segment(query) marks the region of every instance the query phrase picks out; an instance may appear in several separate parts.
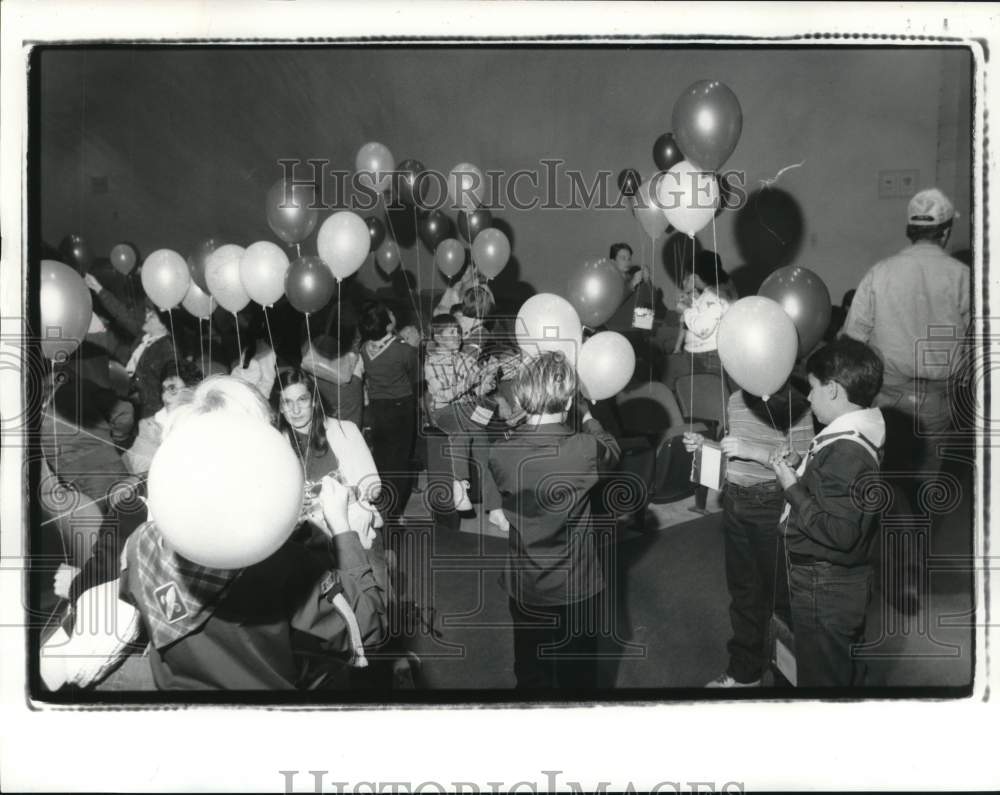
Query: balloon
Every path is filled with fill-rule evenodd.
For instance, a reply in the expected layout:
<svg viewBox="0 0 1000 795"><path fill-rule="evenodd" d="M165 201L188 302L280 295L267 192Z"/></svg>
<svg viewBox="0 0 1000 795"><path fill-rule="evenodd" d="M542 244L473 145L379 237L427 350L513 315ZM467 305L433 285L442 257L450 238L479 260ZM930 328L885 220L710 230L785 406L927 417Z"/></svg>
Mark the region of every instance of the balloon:
<svg viewBox="0 0 1000 795"><path fill-rule="evenodd" d="M88 245L82 236L75 234L69 234L60 242L59 251L64 262L74 269L81 275L85 275L89 272L93 257Z"/></svg>
<svg viewBox="0 0 1000 795"><path fill-rule="evenodd" d="M805 268L790 265L778 269L765 279L758 291L758 296L769 298L777 302L794 322L798 336L798 354L802 356L808 354L823 337L829 325L832 311L829 291L822 279L814 272Z"/></svg>
<svg viewBox="0 0 1000 795"><path fill-rule="evenodd" d="M303 496L302 466L288 441L270 425L232 409L185 417L169 431L153 458L148 478L148 502L150 513L166 543L182 557L200 565L216 569L236 569L259 563L279 549L297 524Z"/></svg>
<svg viewBox="0 0 1000 795"><path fill-rule="evenodd" d="M209 289L205 277L205 261L208 255L223 244L221 240L215 237L209 237L196 245L194 250L187 260L188 267L193 281L197 284L202 291L208 293Z"/></svg>
<svg viewBox="0 0 1000 795"><path fill-rule="evenodd" d="M674 105L672 117L673 131L678 145L686 160L707 171L717 171L734 151L742 130L742 111L737 97L726 85L718 81L702 80L693 84L686 89Z"/></svg>
<svg viewBox="0 0 1000 795"><path fill-rule="evenodd" d="M288 244L300 243L310 235L317 224L319 210L311 207L315 204L317 188L310 184L294 183L290 185L280 178L268 191L265 204L267 222L274 233L283 241Z"/></svg>
<svg viewBox="0 0 1000 795"><path fill-rule="evenodd" d="M426 167L420 161L413 159L407 159L398 164L394 178L394 187L396 196L403 204L411 206L424 203L427 185L426 174ZM373 249L377 248L377 244L373 244Z"/></svg>
<svg viewBox="0 0 1000 795"><path fill-rule="evenodd" d="M191 282L190 272L184 259L175 251L168 249L159 249L150 254L144 262L140 272L142 287L148 297L163 311L176 307L186 295Z"/></svg>
<svg viewBox="0 0 1000 795"><path fill-rule="evenodd" d="M630 342L622 334L612 331L604 331L596 334L584 342L580 351L577 372L582 391L585 397L593 401L602 400L612 397L622 391L633 377L636 363L634 350Z"/></svg>
<svg viewBox="0 0 1000 795"><path fill-rule="evenodd" d="M375 257L377 263L384 273L390 274L401 266L401 254L398 245L393 239L386 239L376 252Z"/></svg>
<svg viewBox="0 0 1000 795"><path fill-rule="evenodd" d="M472 258L479 272L488 279L492 279L500 273L506 265L509 259L511 250L509 240L503 232L497 229L489 228L482 231L476 236L472 246Z"/></svg>
<svg viewBox="0 0 1000 795"><path fill-rule="evenodd" d="M458 274L465 263L466 248L458 240L451 238L442 241L435 250L435 263L439 269L446 277L451 278Z"/></svg>
<svg viewBox="0 0 1000 795"><path fill-rule="evenodd" d="M392 180L392 173L395 167L395 161L389 149L379 142L368 142L359 149L355 161L355 167L360 183L381 193L389 188Z"/></svg>
<svg viewBox="0 0 1000 795"><path fill-rule="evenodd" d="M472 243L479 232L487 228L491 227L493 218L490 211L484 208L480 208L470 213L464 212L459 212L457 217L458 221L458 229L462 237L467 241Z"/></svg>
<svg viewBox="0 0 1000 795"><path fill-rule="evenodd" d="M582 327L576 311L568 301L560 296L548 293L541 293L531 297L523 304L516 318L515 333L519 347L527 354L532 355L547 351L561 351L574 366L582 341Z"/></svg>
<svg viewBox="0 0 1000 795"><path fill-rule="evenodd" d="M657 201L667 221L678 230L691 236L711 222L719 205L719 186L714 174L697 168L687 161L681 161L664 174L657 182Z"/></svg>
<svg viewBox="0 0 1000 795"><path fill-rule="evenodd" d="M616 265L606 258L595 261L583 263L574 273L568 283L567 296L583 324L590 327L596 327L606 323L626 298L625 281Z"/></svg>
<svg viewBox="0 0 1000 795"><path fill-rule="evenodd" d="M452 236L453 229L451 219L440 210L435 210L430 212L420 220L418 229L421 239L430 251L434 252L440 243L445 239Z"/></svg>
<svg viewBox="0 0 1000 795"><path fill-rule="evenodd" d="M738 385L748 392L766 399L785 384L794 366L798 345L798 341L794 324L778 303L768 298L752 296L736 301L723 316L718 329L718 351L723 367Z"/></svg>
<svg viewBox="0 0 1000 795"><path fill-rule="evenodd" d="M327 218L321 226L317 238L317 250L320 258L339 281L352 275L361 267L369 253L371 244L371 233L367 224L355 213L348 211L338 211Z"/></svg>
<svg viewBox="0 0 1000 795"><path fill-rule="evenodd" d="M187 293L182 301L182 306L190 313L194 316L201 319L206 319L210 317L214 310L214 301L211 295L205 292L193 281L192 281Z"/></svg>
<svg viewBox="0 0 1000 795"><path fill-rule="evenodd" d="M126 275L132 271L136 263L136 253L133 247L126 243L119 243L112 248L110 254L110 260L113 267L119 272Z"/></svg>
<svg viewBox="0 0 1000 795"><path fill-rule="evenodd" d="M286 277L285 292L291 305L297 310L306 314L310 314L318 311L327 305L333 296L337 286L330 270L320 258L315 256L303 256L292 262Z"/></svg>
<svg viewBox="0 0 1000 795"><path fill-rule="evenodd" d="M219 305L228 311L236 314L248 305L250 298L243 286L240 276L240 262L245 252L243 247L233 244L227 244L219 247L207 256L205 265L206 279L210 293Z"/></svg>
<svg viewBox="0 0 1000 795"><path fill-rule="evenodd" d="M81 343L88 331L93 310L91 294L79 273L65 264L54 260L42 260L40 282L40 316L42 333L41 346L44 356L53 361L61 361L70 356Z"/></svg>
<svg viewBox="0 0 1000 795"><path fill-rule="evenodd" d="M641 178L638 171L632 168L628 168L621 171L618 176L618 186L622 194L629 197L634 196L638 190L641 182Z"/></svg>
<svg viewBox="0 0 1000 795"><path fill-rule="evenodd" d="M249 298L266 307L271 306L284 295L285 277L290 265L288 257L280 247L270 241L258 241L245 249L239 263L239 273L241 283Z"/></svg>
<svg viewBox="0 0 1000 795"><path fill-rule="evenodd" d="M636 195L637 201L633 212L648 236L654 240L666 231L669 224L662 210L650 193L651 180L647 180L639 185Z"/></svg>
<svg viewBox="0 0 1000 795"><path fill-rule="evenodd" d="M369 232L369 247L371 251L376 251L382 243L386 235L386 230L384 225L380 219L376 217L369 217L364 219Z"/></svg>
<svg viewBox="0 0 1000 795"><path fill-rule="evenodd" d="M481 204L485 188L485 179L481 171L475 166L470 163L460 163L453 168L449 175L448 182L448 192L453 204L453 209L471 212Z"/></svg>
<svg viewBox="0 0 1000 795"><path fill-rule="evenodd" d="M653 158L657 168L662 171L666 171L684 159L684 156L678 147L673 135L670 133L665 133L658 137L653 146Z"/></svg>

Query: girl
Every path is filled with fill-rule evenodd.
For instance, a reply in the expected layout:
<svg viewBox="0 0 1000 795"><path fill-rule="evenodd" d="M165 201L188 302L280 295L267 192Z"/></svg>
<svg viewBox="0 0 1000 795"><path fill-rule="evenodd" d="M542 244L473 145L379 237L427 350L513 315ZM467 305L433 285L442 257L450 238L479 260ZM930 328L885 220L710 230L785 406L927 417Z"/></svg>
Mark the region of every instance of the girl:
<svg viewBox="0 0 1000 795"><path fill-rule="evenodd" d="M678 302L678 309L682 314L682 319L685 330L678 338L674 352L679 353L682 349L693 354L693 372L723 374L718 352L717 337L722 317L735 297L729 284L729 278L722 268L721 260L714 251L702 251L697 256L693 272L686 275L683 282L684 293Z"/></svg>
<svg viewBox="0 0 1000 795"><path fill-rule="evenodd" d="M371 302L364 307L359 325L362 342L361 355L367 391L373 453L376 467L383 477L386 487L382 493L381 509L387 518L398 518L404 509L409 496L411 477L409 470L414 444L416 413L415 385L419 377L418 352L395 334L395 318L385 305L379 302Z"/></svg>

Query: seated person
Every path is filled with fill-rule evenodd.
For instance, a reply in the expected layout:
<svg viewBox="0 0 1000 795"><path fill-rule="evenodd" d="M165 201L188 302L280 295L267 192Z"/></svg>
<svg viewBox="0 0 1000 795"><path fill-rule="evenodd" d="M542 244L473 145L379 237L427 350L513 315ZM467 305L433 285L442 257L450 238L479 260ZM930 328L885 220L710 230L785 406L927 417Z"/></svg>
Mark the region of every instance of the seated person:
<svg viewBox="0 0 1000 795"><path fill-rule="evenodd" d="M202 374L195 365L186 361L177 362L171 361L164 364L160 374L163 406L156 414L140 421L137 437L130 448L124 453L123 460L130 473L142 475L148 472L154 455L161 442L164 431L173 412L190 394L190 390L202 380Z"/></svg>

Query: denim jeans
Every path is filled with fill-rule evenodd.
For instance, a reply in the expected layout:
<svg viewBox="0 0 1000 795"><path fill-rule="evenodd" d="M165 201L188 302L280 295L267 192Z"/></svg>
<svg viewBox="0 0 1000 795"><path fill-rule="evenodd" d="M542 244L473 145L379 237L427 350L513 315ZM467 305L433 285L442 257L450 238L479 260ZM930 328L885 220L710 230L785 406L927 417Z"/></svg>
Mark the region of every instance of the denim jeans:
<svg viewBox="0 0 1000 795"><path fill-rule="evenodd" d="M778 534L778 526L784 502L783 492L775 481L753 486L725 485L722 497L726 578L730 599L730 617L733 635L727 645L729 653L728 674L738 682L751 682L760 678L769 655L767 641L771 615L774 611L787 623L789 619L789 601L783 546Z"/></svg>
<svg viewBox="0 0 1000 795"><path fill-rule="evenodd" d="M601 609L600 594L569 604L539 606L522 604L512 597L508 599L509 611L514 623L514 670L517 689L550 689L590 691L597 686L597 656Z"/></svg>
<svg viewBox="0 0 1000 795"><path fill-rule="evenodd" d="M398 518L403 512L409 499L412 482L411 461L414 445L416 418L416 403L413 396L399 399L372 399L368 408L372 431L372 450L374 462L383 481L383 488L377 506L385 518Z"/></svg>
<svg viewBox="0 0 1000 795"><path fill-rule="evenodd" d="M797 687L857 687L864 684L866 665L852 654L852 646L863 642L867 609L871 596L873 576L871 566L845 567L823 562L802 565L793 560L789 566L789 581L797 670Z"/></svg>
<svg viewBox="0 0 1000 795"><path fill-rule="evenodd" d="M475 409L474 405L468 406L457 404L451 404L435 411L432 416L434 425L449 436L450 458L453 480L470 480L470 462L474 461L479 470L480 484L488 472L489 446L490 438L486 428L471 420L471 412Z"/></svg>

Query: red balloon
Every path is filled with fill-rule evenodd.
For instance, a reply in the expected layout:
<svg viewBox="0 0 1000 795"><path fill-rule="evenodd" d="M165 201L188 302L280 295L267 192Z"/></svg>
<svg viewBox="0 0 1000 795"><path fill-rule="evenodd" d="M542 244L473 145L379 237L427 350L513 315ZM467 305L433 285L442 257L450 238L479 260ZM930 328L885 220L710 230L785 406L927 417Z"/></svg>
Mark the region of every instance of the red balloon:
<svg viewBox="0 0 1000 795"><path fill-rule="evenodd" d="M285 291L291 305L297 310L306 314L310 314L318 311L327 305L333 296L336 288L336 283L331 271L318 256L305 256L299 258L292 263L286 276Z"/></svg>
<svg viewBox="0 0 1000 795"><path fill-rule="evenodd" d="M434 252L439 244L445 239L452 236L452 223L450 218L440 210L433 210L426 215L419 221L419 235L429 251Z"/></svg>
<svg viewBox="0 0 1000 795"><path fill-rule="evenodd" d="M467 241L472 243L478 233L487 228L491 228L493 219L490 211L484 208L480 208L470 213L461 211L457 215L458 221L458 229L462 237Z"/></svg>
<svg viewBox="0 0 1000 795"><path fill-rule="evenodd" d="M472 246L472 258L478 271L488 279L492 279L500 273L507 264L511 252L509 240L503 232L497 229L490 228L484 230L476 236Z"/></svg>
<svg viewBox="0 0 1000 795"><path fill-rule="evenodd" d="M187 262L192 279L204 293L210 293L205 276L205 263L209 254L222 245L223 241L216 237L209 237L196 245Z"/></svg>
<svg viewBox="0 0 1000 795"><path fill-rule="evenodd" d="M685 158L671 133L665 133L658 137L653 146L653 159L658 169L665 172Z"/></svg>
<svg viewBox="0 0 1000 795"><path fill-rule="evenodd" d="M281 178L268 191L265 204L267 222L274 233L283 241L288 244L300 243L311 234L318 221L318 209L310 209L316 199L316 187L312 185L296 183L289 185Z"/></svg>
<svg viewBox="0 0 1000 795"><path fill-rule="evenodd" d="M600 326L609 320L625 299L625 281L616 265L606 258L596 261L583 263L576 271L570 279L567 290L567 298L576 310L582 323L592 328Z"/></svg>
<svg viewBox="0 0 1000 795"><path fill-rule="evenodd" d="M461 270L465 263L466 249L457 239L449 238L439 244L435 252L435 263L441 272L448 278L452 278Z"/></svg>
<svg viewBox="0 0 1000 795"><path fill-rule="evenodd" d="M376 251L382 243L385 238L386 234L385 226L379 218L375 217L369 217L365 219L365 223L368 228L370 239L370 251Z"/></svg>
<svg viewBox="0 0 1000 795"><path fill-rule="evenodd" d="M133 247L126 243L119 243L112 248L110 254L110 260L113 267L119 272L125 275L131 272L136 263L136 253Z"/></svg>
<svg viewBox="0 0 1000 795"><path fill-rule="evenodd" d="M779 303L795 325L798 337L798 355L803 356L809 353L823 337L829 325L832 311L830 295L827 286L817 274L805 268L789 265L776 270L764 281L758 291L758 296L769 298Z"/></svg>
<svg viewBox="0 0 1000 795"><path fill-rule="evenodd" d="M621 171L618 176L618 186L622 194L629 197L635 196L641 182L641 177L638 171L633 168L628 168Z"/></svg>
<svg viewBox="0 0 1000 795"><path fill-rule="evenodd" d="M686 160L702 170L715 171L725 163L737 145L742 129L742 111L736 95L722 82L711 80L702 80L691 85L682 94L673 107L672 121L675 138Z"/></svg>
<svg viewBox="0 0 1000 795"><path fill-rule="evenodd" d="M394 240L386 238L375 253L375 260L384 273L390 274L401 266L401 254L398 246Z"/></svg>
<svg viewBox="0 0 1000 795"><path fill-rule="evenodd" d="M92 300L90 292L80 275L75 270L60 262L52 260L42 260L40 282L41 346L43 354L52 361L62 361L74 352L86 335L91 321L92 311Z"/></svg>

